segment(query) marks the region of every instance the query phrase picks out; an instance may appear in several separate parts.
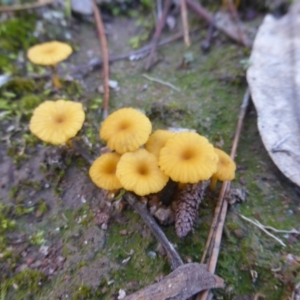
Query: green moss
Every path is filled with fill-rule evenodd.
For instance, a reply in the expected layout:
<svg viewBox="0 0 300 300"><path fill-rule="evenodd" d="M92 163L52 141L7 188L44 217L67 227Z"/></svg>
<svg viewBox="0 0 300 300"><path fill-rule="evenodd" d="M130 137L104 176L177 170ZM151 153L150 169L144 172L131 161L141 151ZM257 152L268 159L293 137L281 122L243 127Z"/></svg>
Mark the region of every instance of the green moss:
<svg viewBox="0 0 300 300"><path fill-rule="evenodd" d="M34 80L18 77L16 77L12 79L7 83L1 87L0 92L0 96L2 92L3 93L8 92L13 93L16 95L22 95L25 93L31 93L35 90L36 84Z"/></svg>
<svg viewBox="0 0 300 300"><path fill-rule="evenodd" d="M66 95L65 98L68 99L73 100L77 99L82 96L83 91L82 87L78 81L74 80L69 81L65 81L61 80L61 81L63 88L63 92L67 94Z"/></svg>
<svg viewBox="0 0 300 300"><path fill-rule="evenodd" d="M45 234L44 231L40 231L35 234L29 237L29 240L32 245L34 245L38 246L44 244L45 240L44 235Z"/></svg>
<svg viewBox="0 0 300 300"><path fill-rule="evenodd" d="M37 201L37 203L36 216L39 217L43 216L48 210L49 209L47 203L44 199L41 199Z"/></svg>
<svg viewBox="0 0 300 300"><path fill-rule="evenodd" d="M30 94L23 96L20 100L20 104L23 109L27 110L31 110L35 108L41 103L42 99L38 96L34 94Z"/></svg>
<svg viewBox="0 0 300 300"><path fill-rule="evenodd" d="M5 280L7 281L2 282L1 287L3 293L3 289L8 295L11 289L17 290L16 291L17 297L30 297L34 296L34 297L39 294L40 288L41 285L46 278L45 277L41 272L34 270L29 269L25 269L9 279Z"/></svg>
<svg viewBox="0 0 300 300"><path fill-rule="evenodd" d="M0 45L1 49L10 53L16 53L22 49L26 49L37 41L33 34L34 29L35 25L36 16L32 14L24 14L24 17L12 18L0 23Z"/></svg>

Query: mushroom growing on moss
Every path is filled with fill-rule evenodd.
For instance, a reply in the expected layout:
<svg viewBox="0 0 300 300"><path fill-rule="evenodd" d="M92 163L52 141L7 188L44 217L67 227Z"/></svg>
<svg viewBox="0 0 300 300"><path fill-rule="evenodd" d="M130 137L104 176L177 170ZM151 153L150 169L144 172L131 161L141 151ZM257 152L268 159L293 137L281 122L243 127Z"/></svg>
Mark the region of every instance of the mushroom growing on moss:
<svg viewBox="0 0 300 300"><path fill-rule="evenodd" d="M168 177L159 169L157 159L153 154L144 149L139 149L134 152L129 152L122 155L120 160L117 166L116 174L122 185L126 190L135 192L138 195L142 196L161 191L168 181Z"/></svg>
<svg viewBox="0 0 300 300"><path fill-rule="evenodd" d="M107 117L102 124L100 131L100 138L107 142L107 145L110 149L122 154L126 152L131 152L136 150L144 144L145 144L148 139L152 129L152 125L149 119L141 112L133 108L123 108L116 111Z"/></svg>
<svg viewBox="0 0 300 300"><path fill-rule="evenodd" d="M108 153L102 154L99 158L94 161L89 170L89 174L93 182L99 187L107 190L112 191L122 188L122 185L116 175L116 168L121 156L115 152L113 153Z"/></svg>
<svg viewBox="0 0 300 300"><path fill-rule="evenodd" d="M61 100L55 101L46 101L42 103L35 109L31 118L29 128L32 133L42 140L49 143L57 145L66 143L70 138L74 137L77 133L82 127L85 118L85 114L81 103L71 101Z"/></svg>
<svg viewBox="0 0 300 300"><path fill-rule="evenodd" d="M166 130L156 130L155 132L151 134L148 140L145 145L146 150L150 151L149 152L154 154L157 158L159 157L159 153L162 147L164 147L168 139L174 136L175 134L176 133Z"/></svg>
<svg viewBox="0 0 300 300"><path fill-rule="evenodd" d="M235 173L236 167L235 163L229 155L223 151L217 148L214 148L215 153L218 155L219 159L217 164L217 168L216 172L212 175L210 185L210 190L214 191L216 187L217 181L230 181L234 179L235 177Z"/></svg>
<svg viewBox="0 0 300 300"><path fill-rule="evenodd" d="M61 84L58 77L57 72L57 63L58 63L68 58L72 53L72 48L68 44L57 41L48 42L33 46L28 50L27 55L28 59L33 63L39 65L50 66L53 74L52 81L54 86L61 89Z"/></svg>
<svg viewBox="0 0 300 300"><path fill-rule="evenodd" d="M215 153L214 148L205 137L193 132L183 132L177 134L169 139L164 147L160 150L159 161L159 166L164 173L169 176L174 181L184 183L196 183L203 180L208 180L216 171L217 167L218 155Z"/></svg>

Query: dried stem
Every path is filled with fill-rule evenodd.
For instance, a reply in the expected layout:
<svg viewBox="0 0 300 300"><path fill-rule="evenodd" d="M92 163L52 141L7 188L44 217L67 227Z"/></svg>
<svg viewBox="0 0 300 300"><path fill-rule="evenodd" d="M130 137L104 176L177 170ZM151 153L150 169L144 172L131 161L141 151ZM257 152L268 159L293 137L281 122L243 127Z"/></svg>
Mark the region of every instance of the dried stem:
<svg viewBox="0 0 300 300"><path fill-rule="evenodd" d="M214 22L214 18L213 15L208 12L200 3L195 1L196 0L186 0L187 6L191 9L198 15L205 20L210 24L212 23L219 30L225 34L230 38L241 44L246 47L250 47L251 46L249 42L241 39L240 37L233 34L229 31L227 29L225 26L220 26Z"/></svg>
<svg viewBox="0 0 300 300"><path fill-rule="evenodd" d="M242 29L241 28L240 23L240 19L237 12L236 8L232 1L233 0L228 0L228 7L231 14L236 24L237 28L238 35L243 44L246 45L247 43L245 36Z"/></svg>
<svg viewBox="0 0 300 300"><path fill-rule="evenodd" d="M103 119L107 118L108 113L109 93L109 59L107 43L105 32L105 30L102 19L100 10L98 8L95 0L92 1L93 5L94 17L96 22L97 30L101 48L102 56L103 73L104 81L104 92L103 113Z"/></svg>
<svg viewBox="0 0 300 300"><path fill-rule="evenodd" d="M5 7L0 7L0 13L5 12L12 12L16 11L32 9L41 7L47 5L48 5L54 2L54 0L40 0L38 1L33 3L25 4L14 5Z"/></svg>
<svg viewBox="0 0 300 300"><path fill-rule="evenodd" d="M286 246L282 240L278 238L274 235L267 231L267 229L272 230L278 233L295 233L299 234L299 232L294 230L290 231L284 230L278 230L274 228L269 226L265 226L262 224L257 220L253 220L242 215L239 215L241 218L256 226L268 235L274 239L281 245L284 247L286 247Z"/></svg>
<svg viewBox="0 0 300 300"><path fill-rule="evenodd" d="M152 39L150 53L148 59L146 63L145 70L149 70L151 68L153 59L156 49L161 33L166 22L167 15L171 5L172 1L170 0L166 0L164 5L163 12L158 24L157 25L155 32Z"/></svg>
<svg viewBox="0 0 300 300"><path fill-rule="evenodd" d="M230 186L230 182L223 182L223 184L219 196L213 219L208 238L202 258L200 263L204 263L209 248L212 248L212 252L208 260L207 264L209 272L214 273L217 263L220 247L222 236L223 229L227 211L228 203L225 199L225 193L229 190ZM250 98L250 93L248 88L244 96L240 111L237 127L234 138L230 156L234 160L239 140L244 119L249 102ZM207 290L198 295L197 300L206 300L210 290Z"/></svg>
<svg viewBox="0 0 300 300"><path fill-rule="evenodd" d="M180 266L184 264L183 263L179 255L176 251L172 244L169 242L166 236L154 219L150 214L145 204L139 202L135 195L131 193L126 193L125 196L126 201L137 211L145 223L151 230L157 239L162 245L166 251L172 269L174 270Z"/></svg>
<svg viewBox="0 0 300 300"><path fill-rule="evenodd" d="M178 92L180 92L180 89L172 84L168 82L163 81L157 78L151 77L146 74L141 75L151 81L159 83L163 85L169 86L171 88L177 91Z"/></svg>
<svg viewBox="0 0 300 300"><path fill-rule="evenodd" d="M81 138L77 137L76 137L71 140L70 139L71 146L75 151L81 155L84 160L90 164L92 164L95 159L94 158L89 151L83 142Z"/></svg>
<svg viewBox="0 0 300 300"><path fill-rule="evenodd" d="M180 1L181 7L181 14L183 29L184 37L184 41L187 47L191 46L190 45L189 31L188 20L187 13L186 0L182 0Z"/></svg>

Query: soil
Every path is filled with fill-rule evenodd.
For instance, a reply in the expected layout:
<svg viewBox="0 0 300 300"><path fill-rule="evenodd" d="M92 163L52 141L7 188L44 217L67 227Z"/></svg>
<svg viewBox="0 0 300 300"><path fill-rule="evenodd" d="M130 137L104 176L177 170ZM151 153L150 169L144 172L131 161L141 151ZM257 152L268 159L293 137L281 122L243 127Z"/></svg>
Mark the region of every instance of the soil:
<svg viewBox="0 0 300 300"><path fill-rule="evenodd" d="M96 187L88 176L89 164L73 149L67 146L56 147L42 142L30 134L28 123L36 102L61 98L79 101L84 105L86 120L79 135L87 152L95 159L106 145L99 138L98 131L102 120L101 110L103 78L101 68L96 68L83 75L70 73L62 78L63 90L52 89L50 78L42 67L34 66L24 58L27 48L34 43L52 39L65 40L73 46L74 54L58 67L61 72L88 63L90 59L101 57L100 46L93 19L67 18L59 7L47 7L36 11L28 17L28 12L5 17L0 24L0 30L12 30L15 35L15 27L8 23L13 19L21 26L26 22L32 23L36 33L35 38L28 44L21 39L33 34L29 26L20 37L20 42L10 50L7 46L0 51L0 71L12 73L12 81L0 87L0 116L1 130L0 159L0 299L118 299L119 291L124 290L129 294L154 282L171 271L168 261L160 246L138 215L126 204L121 195L113 197L107 192ZM230 152L242 100L246 89L244 61L249 57L249 51L229 40L219 32L214 35L210 51L204 54L199 46L206 35L207 28L192 33L192 45L187 49L182 40L168 44L157 51L158 62L148 75L173 84L179 91L143 77L145 60L123 60L110 64L110 79L118 82L118 87L111 90L109 112L128 106L143 110L152 121L153 129L173 127L193 129L205 136L216 146ZM226 222L216 274L225 280L226 288L213 291L215 299L288 299L299 280L299 260L300 243L298 234L274 233L286 246L282 246L274 239L240 217L242 215L278 229L299 229L299 189L284 177L268 157L257 130L255 108L251 105L248 110L236 156L237 172L232 187L246 192L247 200L230 206ZM176 237L174 225L164 226L164 231L185 262L200 262L220 188L220 184L216 192L207 194L201 205L194 230L184 240ZM138 17L118 16L105 19L110 55L131 52L129 40L144 30L136 21L147 19L147 15ZM180 29L179 15L174 31L165 30L163 36L169 36ZM195 16L191 16L191 23L203 25ZM1 45L10 38L3 36L0 40ZM38 78L32 83L31 78L38 74ZM31 97L28 103L21 99Z"/></svg>

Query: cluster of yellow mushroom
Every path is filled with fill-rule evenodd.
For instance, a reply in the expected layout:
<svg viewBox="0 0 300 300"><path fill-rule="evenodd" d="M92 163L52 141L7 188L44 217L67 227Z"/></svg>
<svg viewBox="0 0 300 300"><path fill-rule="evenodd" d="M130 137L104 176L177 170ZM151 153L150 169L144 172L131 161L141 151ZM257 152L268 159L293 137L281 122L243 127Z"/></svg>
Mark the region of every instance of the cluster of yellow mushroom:
<svg viewBox="0 0 300 300"><path fill-rule="evenodd" d="M94 161L89 171L90 176L93 182L99 187L111 191L122 188L142 196L161 191L167 183L169 179L181 183L196 183L203 180L208 180L212 178L212 183L211 188L214 189L216 180L226 181L234 179L235 165L232 159L223 151L215 148L206 138L194 132L186 132L176 133L166 130L157 130L151 134L152 126L150 121L144 113L132 108L122 108L109 115L100 128L100 138L106 142L108 147L112 152L104 154Z"/></svg>

